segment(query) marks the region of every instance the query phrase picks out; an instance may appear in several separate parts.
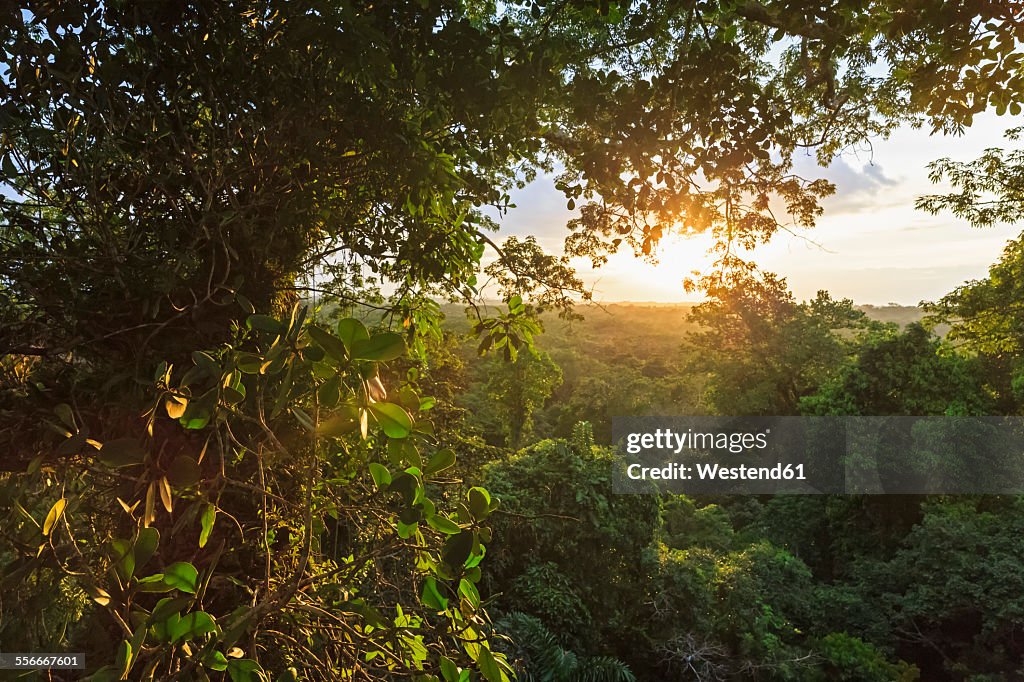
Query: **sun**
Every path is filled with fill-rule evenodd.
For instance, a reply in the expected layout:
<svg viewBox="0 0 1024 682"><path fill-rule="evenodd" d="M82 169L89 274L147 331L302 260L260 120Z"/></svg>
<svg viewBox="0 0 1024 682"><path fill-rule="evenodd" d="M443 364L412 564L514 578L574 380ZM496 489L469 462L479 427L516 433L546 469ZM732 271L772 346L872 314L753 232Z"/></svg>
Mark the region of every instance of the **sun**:
<svg viewBox="0 0 1024 682"><path fill-rule="evenodd" d="M654 251L653 260L636 255L627 246L609 257L607 263L596 269L592 268L588 259L574 259L573 264L586 283L593 287L595 300L608 302L622 301L672 303L699 300L700 295L688 293L684 290L683 281L695 271L702 273L711 269L713 258L708 252L712 244L712 236L704 234L686 237L671 233L659 241Z"/></svg>

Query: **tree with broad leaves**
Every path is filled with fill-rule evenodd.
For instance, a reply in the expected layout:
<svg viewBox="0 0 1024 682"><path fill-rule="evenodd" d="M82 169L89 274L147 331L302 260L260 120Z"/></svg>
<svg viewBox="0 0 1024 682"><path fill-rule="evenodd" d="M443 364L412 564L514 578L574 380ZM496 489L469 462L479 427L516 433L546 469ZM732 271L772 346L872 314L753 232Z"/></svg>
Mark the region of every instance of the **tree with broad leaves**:
<svg viewBox="0 0 1024 682"><path fill-rule="evenodd" d="M567 253L599 260L624 244L646 255L664 234L710 231L727 266L735 249L814 222L831 184L793 174L793 154L810 148L823 160L905 122L955 133L987 106L1017 111L1024 88L1019 70L1024 8L1014 0L869 0L796 5L782 0L666 3L553 0L497 4L459 1L197 0L164 3L31 0L0 10L0 446L4 448L3 588L33 608L18 634L27 650L53 649L67 623L97 666L94 678L280 677L462 679L471 667L490 682L506 679L511 669L485 639L488 626L475 586L490 533L484 521L498 503L479 487L453 494L449 512L430 501L438 473L450 469L455 454L438 447L414 377L400 371L404 347L435 321L424 298L474 295L477 271L489 247L512 277L508 302L525 292L565 310L578 283L564 261L545 259L526 243L495 245L485 207L506 211L510 189L558 167L557 186L581 216L571 224ZM294 301L325 289L356 299L384 284L396 291L381 303L395 329L368 329L347 317L328 330ZM523 324L499 321L480 330L506 349L521 344ZM790 217L774 215L780 199Z"/></svg>

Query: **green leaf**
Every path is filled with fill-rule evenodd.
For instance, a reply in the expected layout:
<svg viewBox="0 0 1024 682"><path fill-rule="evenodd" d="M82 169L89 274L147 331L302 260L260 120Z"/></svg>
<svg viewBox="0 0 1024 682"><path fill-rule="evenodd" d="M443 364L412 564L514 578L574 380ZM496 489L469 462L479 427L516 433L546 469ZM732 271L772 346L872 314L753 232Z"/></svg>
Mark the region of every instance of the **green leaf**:
<svg viewBox="0 0 1024 682"><path fill-rule="evenodd" d="M405 341L401 335L391 332L378 333L366 340L355 342L352 351L352 356L356 359L376 361L387 361L395 359L404 355L406 351Z"/></svg>
<svg viewBox="0 0 1024 682"><path fill-rule="evenodd" d="M243 389L241 391L234 387L229 386L222 388L222 393L225 403L229 405L236 405L244 400L245 397L244 386L238 385Z"/></svg>
<svg viewBox="0 0 1024 682"><path fill-rule="evenodd" d="M383 489L391 483L392 478L390 473L386 467L378 463L369 463L369 469L372 477L378 489Z"/></svg>
<svg viewBox="0 0 1024 682"><path fill-rule="evenodd" d="M174 598L170 597L166 597L159 600L154 607L146 623L153 624L163 621L173 615L177 615L181 609L185 607L192 601L192 597L180 597Z"/></svg>
<svg viewBox="0 0 1024 682"><path fill-rule="evenodd" d="M394 477L389 487L389 491L399 493L407 505L412 505L416 497L419 484L415 477L405 472L401 472Z"/></svg>
<svg viewBox="0 0 1024 682"><path fill-rule="evenodd" d="M470 581L464 578L460 581L459 588L459 593L475 608L480 608L480 595L475 585Z"/></svg>
<svg viewBox="0 0 1024 682"><path fill-rule="evenodd" d="M177 562L167 567L164 571L164 579L167 584L174 588L191 594L195 594L198 580L198 571L191 563L185 562Z"/></svg>
<svg viewBox="0 0 1024 682"><path fill-rule="evenodd" d="M242 295L236 293L235 299L242 311L251 316L255 313L255 308L249 299Z"/></svg>
<svg viewBox="0 0 1024 682"><path fill-rule="evenodd" d="M470 530L463 530L457 535L451 536L446 542L442 550L441 556L443 561L454 570L459 570L470 556L474 542L474 533Z"/></svg>
<svg viewBox="0 0 1024 682"><path fill-rule="evenodd" d="M406 438L412 433L412 421L407 412L399 406L392 403L374 403L369 405L369 410L387 436L391 438Z"/></svg>
<svg viewBox="0 0 1024 682"><path fill-rule="evenodd" d="M294 406L289 408L289 411L295 418L306 430L312 433L317 429L312 419L305 411L300 408Z"/></svg>
<svg viewBox="0 0 1024 682"><path fill-rule="evenodd" d="M397 525L398 535L402 539L409 539L414 536L418 529L418 522L406 523L400 520L395 524Z"/></svg>
<svg viewBox="0 0 1024 682"><path fill-rule="evenodd" d="M173 616L167 620L167 632L172 643L194 639L203 635L211 633L216 633L218 629L215 621L211 615L202 611L195 611L179 617Z"/></svg>
<svg viewBox="0 0 1024 682"><path fill-rule="evenodd" d="M158 546L160 535L158 530L153 527L143 527L139 532L134 544L133 550L135 566L138 569L143 567L152 558Z"/></svg>
<svg viewBox="0 0 1024 682"><path fill-rule="evenodd" d="M335 414L320 422L318 431L319 435L334 438L340 438L355 432L359 430L359 418L358 409L353 405L342 405L340 409Z"/></svg>
<svg viewBox="0 0 1024 682"><path fill-rule="evenodd" d="M122 583L127 584L134 574L135 568L134 544L125 539L118 538L111 541L114 565L115 570Z"/></svg>
<svg viewBox="0 0 1024 682"><path fill-rule="evenodd" d="M356 343L362 342L369 339L369 334L363 323L354 318L346 318L339 321L337 328L338 336L342 341L350 353L354 347Z"/></svg>
<svg viewBox="0 0 1024 682"><path fill-rule="evenodd" d="M61 496L51 507L45 518L42 528L42 532L44 536L49 536L58 521L64 513L67 503L67 499Z"/></svg>
<svg viewBox="0 0 1024 682"><path fill-rule="evenodd" d="M452 660L445 656L441 656L439 662L443 679L447 682L459 682L459 668Z"/></svg>
<svg viewBox="0 0 1024 682"><path fill-rule="evenodd" d="M491 499L489 493L484 489L480 487L472 487L467 494L469 509L474 519L478 521L483 520L490 513L490 505Z"/></svg>
<svg viewBox="0 0 1024 682"><path fill-rule="evenodd" d="M216 518L216 507L212 504L207 503L204 507L200 518L201 524L201 532L199 538L199 547L202 548L207 544Z"/></svg>
<svg viewBox="0 0 1024 682"><path fill-rule="evenodd" d="M388 461L397 466L418 465L422 464L417 448L410 439L391 439L388 443L388 448L387 455Z"/></svg>
<svg viewBox="0 0 1024 682"><path fill-rule="evenodd" d="M54 412L63 423L73 430L77 430L77 428L71 407L65 403L60 403L54 408Z"/></svg>
<svg viewBox="0 0 1024 682"><path fill-rule="evenodd" d="M262 672L262 669L256 661L249 659L234 659L229 661L227 670L232 682L250 682L259 678L254 677L253 673Z"/></svg>
<svg viewBox="0 0 1024 682"><path fill-rule="evenodd" d="M192 356L194 364L199 367L211 377L219 377L221 373L220 367L212 356L202 351L193 351Z"/></svg>
<svg viewBox="0 0 1024 682"><path fill-rule="evenodd" d="M192 413L185 416L179 421L186 429L193 430L200 430L206 427L210 420L211 414L207 409L199 408Z"/></svg>
<svg viewBox="0 0 1024 682"><path fill-rule="evenodd" d="M284 333L284 327L279 321L272 317L260 314L249 315L246 323L248 328L278 334Z"/></svg>
<svg viewBox="0 0 1024 682"><path fill-rule="evenodd" d="M101 461L108 466L116 468L140 464L144 460L146 452L134 438L122 438L109 441L103 444L98 456Z"/></svg>
<svg viewBox="0 0 1024 682"><path fill-rule="evenodd" d="M461 532L461 527L450 519L439 514L435 514L427 518L427 524L434 529L444 534L453 535Z"/></svg>
<svg viewBox="0 0 1024 682"><path fill-rule="evenodd" d="M307 329L307 332L313 341L319 345L330 357L339 362L344 362L347 357L347 350L343 341L326 331L314 325L310 325Z"/></svg>
<svg viewBox="0 0 1024 682"><path fill-rule="evenodd" d="M430 476L444 470L449 468L455 464L456 460L456 454L450 449L442 449L435 453L425 467L425 475Z"/></svg>
<svg viewBox="0 0 1024 682"><path fill-rule="evenodd" d="M448 599L439 591L435 578L429 576L424 582L423 588L421 594L421 602L428 607L437 611L442 611L448 608Z"/></svg>
<svg viewBox="0 0 1024 682"><path fill-rule="evenodd" d="M481 673L488 682L502 682L503 678L502 672L490 650L483 645L479 650L479 654L477 660L477 664Z"/></svg>
<svg viewBox="0 0 1024 682"><path fill-rule="evenodd" d="M130 669L132 660L132 648L129 640L123 640L118 646L114 667L120 671L120 679L125 679L127 674Z"/></svg>
<svg viewBox="0 0 1024 682"><path fill-rule="evenodd" d="M262 363L262 358L254 353L241 352L237 355L235 363L236 368L241 372L247 374L259 374Z"/></svg>
<svg viewBox="0 0 1024 682"><path fill-rule="evenodd" d="M169 466L166 473L168 481L176 487L183 488L193 486L202 479L202 474L200 466L194 458L184 454L176 456Z"/></svg>
<svg viewBox="0 0 1024 682"><path fill-rule="evenodd" d="M324 381L317 390L317 397L321 408L328 409L332 409L338 405L341 397L341 378L336 375Z"/></svg>
<svg viewBox="0 0 1024 682"><path fill-rule="evenodd" d="M221 651L214 650L211 654L206 657L203 663L205 667L218 672L226 670L229 664L227 657Z"/></svg>
<svg viewBox="0 0 1024 682"><path fill-rule="evenodd" d="M152 593L161 593L174 589L164 581L164 577L162 573L157 573L138 580L136 583L136 588L139 592Z"/></svg>

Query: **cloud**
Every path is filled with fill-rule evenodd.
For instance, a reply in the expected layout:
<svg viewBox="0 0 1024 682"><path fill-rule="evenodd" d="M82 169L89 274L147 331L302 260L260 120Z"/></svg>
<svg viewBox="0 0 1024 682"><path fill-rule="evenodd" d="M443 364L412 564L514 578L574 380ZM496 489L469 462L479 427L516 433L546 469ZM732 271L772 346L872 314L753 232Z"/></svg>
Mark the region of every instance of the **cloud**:
<svg viewBox="0 0 1024 682"><path fill-rule="evenodd" d="M836 185L836 193L821 202L828 215L857 212L867 209L904 205L912 205L914 198L912 194L899 191L903 183L901 179L891 177L880 163L871 161L861 164L852 164L843 156L838 157L826 168L821 168L813 156L797 157L794 164L794 172L806 178L825 178Z"/></svg>

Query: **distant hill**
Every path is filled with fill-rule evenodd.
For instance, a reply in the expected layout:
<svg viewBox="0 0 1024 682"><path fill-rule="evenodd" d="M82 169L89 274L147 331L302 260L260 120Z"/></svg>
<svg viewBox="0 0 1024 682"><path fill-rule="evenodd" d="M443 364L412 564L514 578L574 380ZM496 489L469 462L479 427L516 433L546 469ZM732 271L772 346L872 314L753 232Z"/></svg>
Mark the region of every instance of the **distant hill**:
<svg viewBox="0 0 1024 682"><path fill-rule="evenodd" d="M616 302L602 305L579 305L575 311L585 318L579 324L589 329L599 328L607 324L618 326L624 324L633 326L638 337L672 335L678 335L691 329L692 325L686 321L690 311L697 304L692 302L676 303L648 302ZM920 321L924 316L923 310L916 306L891 305L881 306L867 304L855 306L874 320L893 323L903 326ZM446 317L446 326L456 331L467 331L470 325L465 313L466 307L461 304L442 304L442 309ZM556 315L545 315L543 319L548 330L568 324L559 320ZM492 314L499 309L500 303L489 302L479 307L482 315Z"/></svg>
<svg viewBox="0 0 1024 682"><path fill-rule="evenodd" d="M924 316L924 312L919 307L915 306L889 305L885 306L865 305L860 305L856 308L862 311L871 318L883 322L891 322L904 326L911 323L920 321Z"/></svg>

